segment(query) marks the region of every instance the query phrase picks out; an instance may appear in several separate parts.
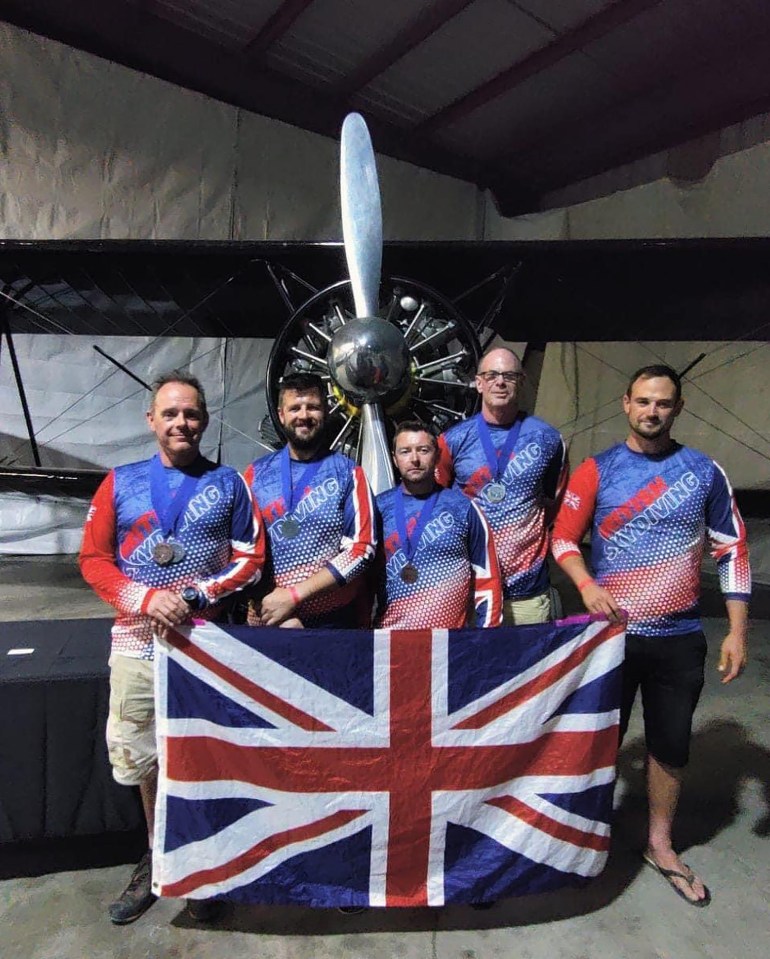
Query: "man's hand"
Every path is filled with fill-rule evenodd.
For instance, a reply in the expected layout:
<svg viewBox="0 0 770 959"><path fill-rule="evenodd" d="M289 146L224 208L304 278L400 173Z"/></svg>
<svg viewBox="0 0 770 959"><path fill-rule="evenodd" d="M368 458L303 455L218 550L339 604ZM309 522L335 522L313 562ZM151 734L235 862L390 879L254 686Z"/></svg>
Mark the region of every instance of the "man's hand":
<svg viewBox="0 0 770 959"><path fill-rule="evenodd" d="M188 605L177 592L162 589L156 591L148 602L147 609L147 615L159 626L165 629L179 625L190 620L192 611Z"/></svg>
<svg viewBox="0 0 770 959"><path fill-rule="evenodd" d="M721 680L722 684L727 684L740 675L747 663L747 642L745 632L731 630L722 642L718 671L724 674Z"/></svg>
<svg viewBox="0 0 770 959"><path fill-rule="evenodd" d="M261 604L261 625L266 626L278 626L292 615L296 607L290 591L282 587L277 587L263 598Z"/></svg>
<svg viewBox="0 0 770 959"><path fill-rule="evenodd" d="M623 618L620 608L611 593L594 581L591 581L582 588L581 595L584 605L590 613L606 615L611 622L616 623L622 622Z"/></svg>

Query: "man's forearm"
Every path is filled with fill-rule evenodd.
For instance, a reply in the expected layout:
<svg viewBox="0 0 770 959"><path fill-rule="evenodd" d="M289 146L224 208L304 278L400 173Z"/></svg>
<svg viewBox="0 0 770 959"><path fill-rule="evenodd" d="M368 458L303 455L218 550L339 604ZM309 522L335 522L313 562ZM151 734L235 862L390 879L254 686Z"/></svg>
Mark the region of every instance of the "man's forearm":
<svg viewBox="0 0 770 959"><path fill-rule="evenodd" d="M559 564L572 581L580 593L584 605L589 612L606 616L613 622L619 622L622 618L621 610L612 594L597 583L589 571L581 554L572 553L559 560Z"/></svg>
<svg viewBox="0 0 770 959"><path fill-rule="evenodd" d="M748 632L749 618L749 610L748 603L742 600L730 599L725 600L730 633L737 633L741 634L745 637Z"/></svg>
<svg viewBox="0 0 770 959"><path fill-rule="evenodd" d="M581 554L571 554L558 561L561 568L572 581L578 589L584 581L593 579Z"/></svg>

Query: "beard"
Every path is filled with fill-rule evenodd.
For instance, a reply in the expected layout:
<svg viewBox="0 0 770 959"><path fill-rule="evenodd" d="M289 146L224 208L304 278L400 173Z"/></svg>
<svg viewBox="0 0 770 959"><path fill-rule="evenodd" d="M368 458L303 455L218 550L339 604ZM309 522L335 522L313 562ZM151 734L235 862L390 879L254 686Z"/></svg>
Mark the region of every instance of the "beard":
<svg viewBox="0 0 770 959"><path fill-rule="evenodd" d="M285 425L282 428L287 439L295 449L306 451L312 451L321 445L325 438L325 423L321 422L312 431L299 436L294 427Z"/></svg>
<svg viewBox="0 0 770 959"><path fill-rule="evenodd" d="M659 422L654 424L649 423L641 424L630 424L633 432L640 437L646 439L655 439L669 432L670 424L666 424Z"/></svg>

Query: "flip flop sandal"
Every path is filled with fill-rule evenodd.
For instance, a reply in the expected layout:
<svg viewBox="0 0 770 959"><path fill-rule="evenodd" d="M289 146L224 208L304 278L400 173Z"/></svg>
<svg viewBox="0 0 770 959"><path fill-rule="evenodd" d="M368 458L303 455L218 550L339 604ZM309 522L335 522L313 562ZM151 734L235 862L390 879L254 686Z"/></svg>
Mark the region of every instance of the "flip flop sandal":
<svg viewBox="0 0 770 959"><path fill-rule="evenodd" d="M696 877L692 870L687 864L682 864L689 871L689 875L676 870L666 869L662 867L647 854L643 852L642 857L647 864L664 877L675 892L689 904L697 908L705 908L711 901L711 893L704 883L704 897L700 899L691 899L685 893L673 880L678 879L685 881L692 891Z"/></svg>

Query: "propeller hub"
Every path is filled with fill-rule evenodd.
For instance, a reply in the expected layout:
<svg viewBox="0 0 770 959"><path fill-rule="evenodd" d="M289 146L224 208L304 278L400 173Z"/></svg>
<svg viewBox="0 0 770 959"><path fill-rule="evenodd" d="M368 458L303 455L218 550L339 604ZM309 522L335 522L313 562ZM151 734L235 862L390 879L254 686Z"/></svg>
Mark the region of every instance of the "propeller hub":
<svg viewBox="0 0 770 959"><path fill-rule="evenodd" d="M328 368L333 380L348 397L359 403L387 399L392 403L407 390L410 382L410 354L403 335L398 328L391 323L376 317L360 317L347 322L336 331L328 348L327 356Z"/></svg>

